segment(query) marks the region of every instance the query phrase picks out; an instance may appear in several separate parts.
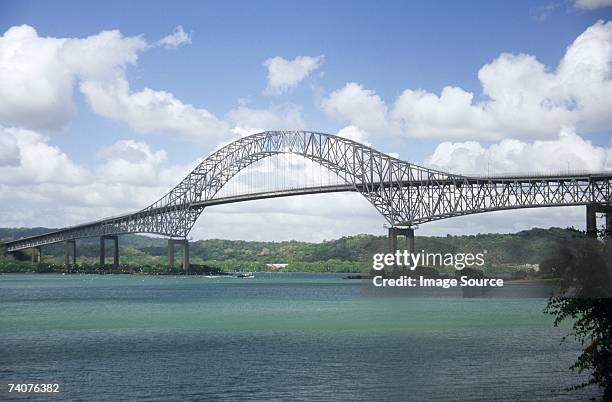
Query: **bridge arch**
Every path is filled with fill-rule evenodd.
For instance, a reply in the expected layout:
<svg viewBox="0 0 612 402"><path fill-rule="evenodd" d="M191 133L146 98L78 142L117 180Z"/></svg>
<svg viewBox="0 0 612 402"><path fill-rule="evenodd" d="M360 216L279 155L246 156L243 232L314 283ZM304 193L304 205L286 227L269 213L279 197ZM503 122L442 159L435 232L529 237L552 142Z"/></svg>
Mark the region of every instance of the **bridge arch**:
<svg viewBox="0 0 612 402"><path fill-rule="evenodd" d="M355 191L363 195L383 216L391 225L411 221L410 208L397 209L393 204L393 194L402 193L403 184L411 181L448 180L451 175L402 161L370 147L345 138L323 133L300 131L268 131L241 138L216 151L203 161L174 188L156 202L138 213L144 216L164 213L166 218L157 222L160 226L156 232L176 236L186 236L201 213L207 200L212 200L223 187L238 173L249 166L265 158L281 154L296 154L323 166L336 174Z"/></svg>

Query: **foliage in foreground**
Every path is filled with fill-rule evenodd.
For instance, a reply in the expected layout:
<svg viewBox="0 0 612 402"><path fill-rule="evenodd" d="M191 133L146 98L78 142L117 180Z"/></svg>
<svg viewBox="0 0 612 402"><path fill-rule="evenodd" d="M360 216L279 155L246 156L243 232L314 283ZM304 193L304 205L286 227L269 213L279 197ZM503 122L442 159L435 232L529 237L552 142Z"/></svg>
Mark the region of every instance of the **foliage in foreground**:
<svg viewBox="0 0 612 402"><path fill-rule="evenodd" d="M571 335L585 347L571 369L579 373L588 372L589 376L587 380L570 389L577 389L596 384L604 389L604 401L612 400L612 293L611 262L612 238L603 242L578 236L574 242L565 242L559 247L560 265L564 269L560 295L550 299L545 311L555 316L554 325L557 326L565 320L573 320ZM570 298L566 292L573 292Z"/></svg>

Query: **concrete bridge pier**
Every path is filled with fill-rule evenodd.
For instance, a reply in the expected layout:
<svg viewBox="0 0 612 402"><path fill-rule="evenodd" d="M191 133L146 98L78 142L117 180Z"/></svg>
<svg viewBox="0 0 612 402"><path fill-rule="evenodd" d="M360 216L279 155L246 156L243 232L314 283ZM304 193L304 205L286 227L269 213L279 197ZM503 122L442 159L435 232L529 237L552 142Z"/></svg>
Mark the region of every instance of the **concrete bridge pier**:
<svg viewBox="0 0 612 402"><path fill-rule="evenodd" d="M103 268L106 262L106 256L105 252L106 240L113 240L113 267L118 269L119 263L119 256L118 235L105 235L100 237L100 266Z"/></svg>
<svg viewBox="0 0 612 402"><path fill-rule="evenodd" d="M410 227L401 228L397 227L389 227L389 253L395 254L398 249L398 236L404 236L405 240L405 249L411 254L415 252L414 229ZM394 272L398 267L394 265L392 268Z"/></svg>
<svg viewBox="0 0 612 402"><path fill-rule="evenodd" d="M597 229L596 216L597 206L594 204L588 204L586 207L586 232L588 237L595 238L597 237Z"/></svg>
<svg viewBox="0 0 612 402"><path fill-rule="evenodd" d="M170 269L174 269L175 253L175 244L181 244L183 249L183 257L182 268L186 273L189 269L190 264L189 259L189 245L187 239L168 239L168 260Z"/></svg>
<svg viewBox="0 0 612 402"><path fill-rule="evenodd" d="M34 246L36 247L32 247L32 265L38 264L42 262L42 250L41 246Z"/></svg>
<svg viewBox="0 0 612 402"><path fill-rule="evenodd" d="M66 240L65 243L65 266L68 267L71 265L74 266L76 265L76 241L74 240ZM72 264L70 264L70 256L72 253ZM72 252L71 254L71 250L72 248Z"/></svg>
<svg viewBox="0 0 612 402"><path fill-rule="evenodd" d="M398 236L404 236L405 240L405 249L410 253L414 253L415 249L414 236L414 230L410 227L405 228L393 227L389 227L389 252L394 254L397 250L398 240Z"/></svg>
<svg viewBox="0 0 612 402"><path fill-rule="evenodd" d="M605 237L611 236L612 232L612 205L598 204L588 204L586 207L586 228L587 236L593 238L597 238L597 213L605 213Z"/></svg>

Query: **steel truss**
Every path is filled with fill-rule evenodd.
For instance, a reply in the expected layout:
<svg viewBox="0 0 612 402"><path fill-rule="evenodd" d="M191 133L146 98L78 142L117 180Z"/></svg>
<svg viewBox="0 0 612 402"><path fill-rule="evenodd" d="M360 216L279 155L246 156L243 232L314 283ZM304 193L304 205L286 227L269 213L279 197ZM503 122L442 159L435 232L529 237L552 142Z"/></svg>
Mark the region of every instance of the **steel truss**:
<svg viewBox="0 0 612 402"><path fill-rule="evenodd" d="M409 226L452 217L490 211L522 208L601 204L609 204L612 200L612 172L557 175L545 175L502 177L473 177L442 172L403 161L351 140L328 134L300 131L268 131L239 139L216 151L200 164L172 190L153 204L138 212L63 229L43 235L7 242L7 251L11 251L85 237L112 235L128 233L148 233L185 238L206 206L223 203L308 193L299 189L268 192L265 196L248 194L230 197L215 198L220 189L239 172L259 160L279 154L296 154L323 165L343 179L347 186L333 185L326 191L325 186L310 192L356 191L360 193L381 213L391 226Z"/></svg>

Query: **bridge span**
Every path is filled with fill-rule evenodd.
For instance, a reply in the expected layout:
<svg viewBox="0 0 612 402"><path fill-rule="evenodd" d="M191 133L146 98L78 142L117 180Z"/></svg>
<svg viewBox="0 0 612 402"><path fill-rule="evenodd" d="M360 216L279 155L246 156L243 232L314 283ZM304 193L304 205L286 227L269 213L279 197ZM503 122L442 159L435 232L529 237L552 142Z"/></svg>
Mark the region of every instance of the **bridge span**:
<svg viewBox="0 0 612 402"><path fill-rule="evenodd" d="M254 200L310 194L353 191L359 193L369 201L389 223L390 248L397 249L397 235L406 236L407 248L414 250L414 226L432 221L471 214L510 209L585 205L586 211L587 232L591 235L596 234L596 212L606 212L606 226L612 231L612 172L576 172L482 177L443 172L401 160L349 139L322 133L299 131L268 131L242 138L223 147L208 157L167 194L149 206L139 211L65 228L39 235L4 242L5 251L10 252L32 248L33 262L40 261L41 246L61 242L66 242L66 264L76 263L76 239L88 237L100 237L101 246L100 263L104 265L106 240L112 240L114 244L114 265L118 265L118 235L130 233L151 233L169 237L169 262L173 265L175 244L183 245L183 268L189 267L187 236L204 209L217 205ZM338 177L341 184L314 185L292 188L245 192L241 194L223 195L220 191L236 175L250 166L267 158L287 154L299 156L322 166ZM279 174L292 174L288 171Z"/></svg>

